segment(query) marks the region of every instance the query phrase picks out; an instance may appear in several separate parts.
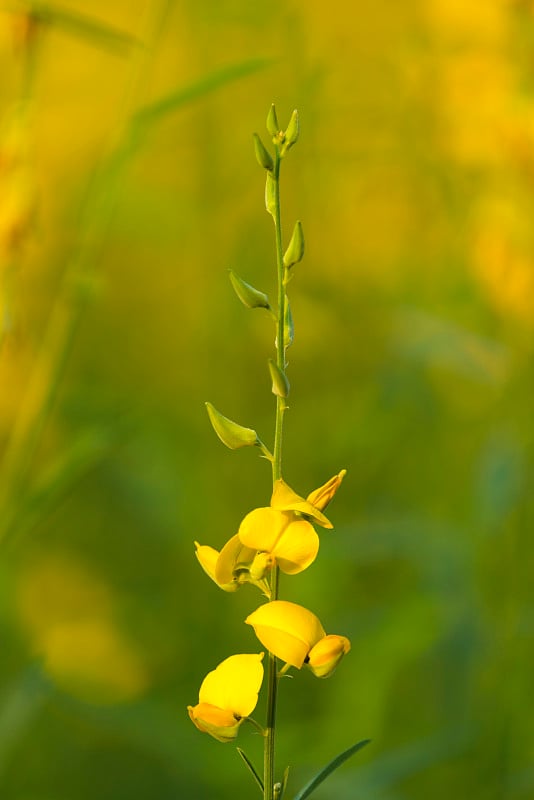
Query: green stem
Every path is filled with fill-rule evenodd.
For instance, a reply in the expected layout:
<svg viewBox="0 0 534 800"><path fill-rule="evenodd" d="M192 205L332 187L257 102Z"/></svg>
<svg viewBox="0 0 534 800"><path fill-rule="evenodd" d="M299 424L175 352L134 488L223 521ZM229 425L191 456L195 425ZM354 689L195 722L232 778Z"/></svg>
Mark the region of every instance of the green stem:
<svg viewBox="0 0 534 800"><path fill-rule="evenodd" d="M278 287L278 306L276 352L276 362L279 369L285 373L285 315L286 297L284 281L284 273L281 222L279 180L280 168L280 155L278 146L276 146L275 161L273 171L273 177L275 184L275 208L274 219L276 243L276 252ZM274 800L275 737L278 678L277 658L269 652L267 683L267 717L264 744L264 800ZM273 484L282 477L282 448L284 413L286 408L285 398L276 397L276 415L274 448L272 466ZM271 575L271 600L278 600L279 578L279 568L275 567Z"/></svg>

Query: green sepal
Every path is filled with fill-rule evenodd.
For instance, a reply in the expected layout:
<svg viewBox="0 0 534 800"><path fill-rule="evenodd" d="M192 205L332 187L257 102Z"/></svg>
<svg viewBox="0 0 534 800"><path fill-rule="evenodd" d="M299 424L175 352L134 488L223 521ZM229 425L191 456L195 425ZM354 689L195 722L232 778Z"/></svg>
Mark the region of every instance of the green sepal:
<svg viewBox="0 0 534 800"><path fill-rule="evenodd" d="M225 417L219 412L215 408L210 402L206 402L206 406L210 420L214 430L221 441L230 449L237 449L248 446L253 446L259 444L259 440L257 434L254 430L242 426Z"/></svg>
<svg viewBox="0 0 534 800"><path fill-rule="evenodd" d="M295 225L292 236L287 249L284 255L283 260L284 266L288 268L301 261L304 255L305 246L302 225L299 219Z"/></svg>
<svg viewBox="0 0 534 800"><path fill-rule="evenodd" d="M284 398L288 396L290 387L289 382L285 374L272 359L269 359L268 364L272 382L272 391L276 396Z"/></svg>
<svg viewBox="0 0 534 800"><path fill-rule="evenodd" d="M280 130L276 112L275 106L276 105L272 104L268 113L266 122L266 126L267 130L273 139L277 139Z"/></svg>
<svg viewBox="0 0 534 800"><path fill-rule="evenodd" d="M261 308L270 309L268 296L241 279L234 271L230 269L229 274L231 283L236 294L240 301L248 308Z"/></svg>
<svg viewBox="0 0 534 800"><path fill-rule="evenodd" d="M267 171L265 193L265 201L266 209L271 216L275 219L276 209L276 182L272 175L270 171Z"/></svg>
<svg viewBox="0 0 534 800"><path fill-rule="evenodd" d="M349 758L354 754L371 742L370 738L359 742L346 750L334 758L313 777L299 793L295 796L294 800L304 800L311 795L314 790L336 769L344 763Z"/></svg>
<svg viewBox="0 0 534 800"><path fill-rule="evenodd" d="M284 156L287 151L295 144L299 137L300 128L298 111L295 109L292 114L287 128L284 134L283 143L281 148L280 155Z"/></svg>
<svg viewBox="0 0 534 800"><path fill-rule="evenodd" d="M236 747L237 751L245 764L249 770L254 780L260 789L263 796L264 790L264 785L262 780L258 774L252 763L248 757L240 747Z"/></svg>
<svg viewBox="0 0 534 800"><path fill-rule="evenodd" d="M272 157L265 147L261 139L257 133L253 133L255 153L256 158L260 166L269 171L273 171L274 163Z"/></svg>

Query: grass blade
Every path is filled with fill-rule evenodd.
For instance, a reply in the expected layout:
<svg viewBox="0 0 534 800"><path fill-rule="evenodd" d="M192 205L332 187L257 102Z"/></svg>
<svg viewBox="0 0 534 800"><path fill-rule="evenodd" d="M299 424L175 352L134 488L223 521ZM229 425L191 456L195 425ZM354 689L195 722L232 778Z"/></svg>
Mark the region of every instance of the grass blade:
<svg viewBox="0 0 534 800"><path fill-rule="evenodd" d="M271 63L270 59L255 58L225 67L169 94L140 110L137 115L136 120L142 126L148 125L158 120L162 117L179 109L186 104L195 100L217 89L226 84L252 74L264 68Z"/></svg>
<svg viewBox="0 0 534 800"><path fill-rule="evenodd" d="M241 748L237 747L237 751L252 775L262 794L263 794L264 790L264 786L262 780L258 774L249 758Z"/></svg>
<svg viewBox="0 0 534 800"><path fill-rule="evenodd" d="M372 740L366 739L357 743L338 755L328 763L325 767L311 779L295 797L294 800L305 800L331 773L345 762L349 758L368 744Z"/></svg>

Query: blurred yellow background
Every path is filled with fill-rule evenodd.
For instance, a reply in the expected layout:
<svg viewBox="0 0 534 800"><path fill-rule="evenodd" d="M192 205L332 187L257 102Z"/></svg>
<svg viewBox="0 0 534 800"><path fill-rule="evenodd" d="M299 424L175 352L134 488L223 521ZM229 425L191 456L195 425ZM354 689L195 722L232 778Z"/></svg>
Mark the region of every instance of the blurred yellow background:
<svg viewBox="0 0 534 800"><path fill-rule="evenodd" d="M279 767L291 763L290 796L328 759L360 738L374 741L313 795L321 798L526 800L534 795L533 493L534 273L534 4L528 0L305 2L62 0L61 5L0 3L0 791L1 800L130 800L242 796L253 789L232 745L222 745L197 732L185 713L206 673L231 653L257 651L257 642L242 622L259 600L250 588L225 596L204 576L194 557L193 539L220 548L249 510L270 500L270 471L253 451L229 453L214 436L205 413L205 400L271 442L274 412L266 359L273 355L273 327L267 313L245 310L232 293L227 268L275 296L273 227L263 205L263 174L253 158L252 131L261 133L272 101L283 126L298 106L302 136L283 164L282 197L286 236L298 217L303 222L307 253L289 288L296 328L288 375L292 386L284 447L285 478L303 495L343 468L349 471L330 514L335 530L321 534L320 559L305 573L282 583L283 596L315 610L329 629L349 635L354 649L325 683L306 673L281 683ZM242 729L239 744L260 761L260 738Z"/></svg>

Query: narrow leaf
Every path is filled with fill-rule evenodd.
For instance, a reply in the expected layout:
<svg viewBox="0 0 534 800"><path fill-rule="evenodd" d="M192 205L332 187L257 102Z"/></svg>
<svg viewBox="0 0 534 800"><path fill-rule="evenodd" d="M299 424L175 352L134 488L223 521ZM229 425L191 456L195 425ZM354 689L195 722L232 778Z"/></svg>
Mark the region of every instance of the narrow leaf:
<svg viewBox="0 0 534 800"><path fill-rule="evenodd" d="M361 741L347 749L332 760L318 773L313 777L305 787L295 796L294 800L304 800L311 795L314 790L336 769L344 763L349 758L354 754L370 743L371 739L366 739Z"/></svg>
<svg viewBox="0 0 534 800"><path fill-rule="evenodd" d="M252 775L262 794L264 791L264 787L263 782L258 774L249 758L241 748L237 747L237 751Z"/></svg>

